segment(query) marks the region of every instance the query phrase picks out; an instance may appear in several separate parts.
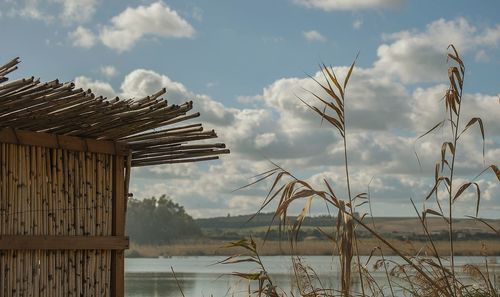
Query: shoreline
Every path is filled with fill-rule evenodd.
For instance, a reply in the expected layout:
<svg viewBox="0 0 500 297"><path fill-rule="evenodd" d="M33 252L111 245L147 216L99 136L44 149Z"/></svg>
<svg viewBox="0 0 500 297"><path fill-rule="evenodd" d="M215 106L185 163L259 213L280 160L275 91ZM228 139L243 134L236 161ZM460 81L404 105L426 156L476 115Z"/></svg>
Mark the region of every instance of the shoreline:
<svg viewBox="0 0 500 297"><path fill-rule="evenodd" d="M223 248L230 242L219 240L201 240L197 241L190 241L161 245L139 245L132 242L129 249L125 253L125 257L130 258L152 258L178 256L215 256L248 255L244 249L240 248ZM500 239L491 239L487 240L463 240L455 242L455 256L500 256ZM298 242L293 254L304 256L337 254L336 249L333 243L325 240L307 240ZM256 239L257 249L260 256L291 255L291 249L288 241L267 241L264 243L261 239ZM407 255L433 255L427 242L419 241L405 241L393 239L395 240L388 240ZM371 255L380 255L378 248L381 244L377 239L360 239L359 243L360 251L360 255L368 256ZM434 242L439 255L446 256L449 254L449 242L444 240ZM384 255L396 255L389 248L383 248Z"/></svg>

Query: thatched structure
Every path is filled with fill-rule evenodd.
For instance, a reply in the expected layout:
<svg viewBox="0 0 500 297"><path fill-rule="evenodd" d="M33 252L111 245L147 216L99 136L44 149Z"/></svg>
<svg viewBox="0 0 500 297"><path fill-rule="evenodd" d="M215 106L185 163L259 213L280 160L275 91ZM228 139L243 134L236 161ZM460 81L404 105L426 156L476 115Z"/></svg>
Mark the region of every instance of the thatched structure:
<svg viewBox="0 0 500 297"><path fill-rule="evenodd" d="M128 239L125 235L125 213L131 167L210 160L229 152L222 143L194 142L218 137L214 131L205 132L200 124L180 124L185 121L198 117L199 113L189 113L193 107L192 101L175 106L160 98L166 91L162 90L150 96L126 100L97 97L89 90L75 89L74 84L55 81L43 83L32 77L9 82L6 75L18 68L19 59L15 59L0 68L0 296L123 296L124 259L123 252L128 246Z"/></svg>

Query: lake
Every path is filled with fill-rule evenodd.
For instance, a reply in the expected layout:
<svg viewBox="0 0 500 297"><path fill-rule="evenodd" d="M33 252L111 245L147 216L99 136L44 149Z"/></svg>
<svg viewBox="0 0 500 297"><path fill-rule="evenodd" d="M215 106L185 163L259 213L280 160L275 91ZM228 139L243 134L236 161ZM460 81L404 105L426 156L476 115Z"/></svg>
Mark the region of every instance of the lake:
<svg viewBox="0 0 500 297"><path fill-rule="evenodd" d="M149 258L127 258L125 264L125 288L127 297L159 297L182 296L179 287L186 297L205 296L248 296L249 281L228 275L233 272L246 272L255 271L255 266L247 263L240 263L228 265L215 264L225 258L220 256L202 256L178 257L153 259ZM293 287L294 281L291 258L287 256L263 256L262 259L274 283L290 295L290 291L296 292L296 288ZM306 256L301 258L303 262L314 269L325 288L338 288L338 258L330 256ZM500 267L495 257L489 257L490 269L495 278L493 281L500 286ZM457 265L462 265L466 263L484 263L484 257L455 257ZM374 279L383 284L385 280L385 273L381 270L373 273ZM401 262L397 257L388 257L397 262ZM252 284L251 290L256 289L256 284ZM366 261L367 257L362 257L362 263ZM175 272L175 278L172 272L172 267ZM375 263L374 258L369 263Z"/></svg>

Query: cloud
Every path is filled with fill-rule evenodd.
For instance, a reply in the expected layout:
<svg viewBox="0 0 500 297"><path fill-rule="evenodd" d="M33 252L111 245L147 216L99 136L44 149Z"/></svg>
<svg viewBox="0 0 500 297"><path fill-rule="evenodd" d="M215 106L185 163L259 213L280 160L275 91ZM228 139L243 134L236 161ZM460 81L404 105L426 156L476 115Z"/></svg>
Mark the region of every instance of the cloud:
<svg viewBox="0 0 500 297"><path fill-rule="evenodd" d="M39 6L40 2L39 0L26 0L21 8L15 6L10 9L8 15L11 17L16 17L18 16L23 18L32 19L49 23L53 21L54 17L48 14L41 10Z"/></svg>
<svg viewBox="0 0 500 297"><path fill-rule="evenodd" d="M140 69L136 69L126 75L120 87L120 92L116 92L109 83L82 76L75 78L75 84L79 87L86 89L92 89L96 95L102 95L109 98L117 96L124 98L134 98L139 99L157 92L164 87L167 91L163 97L171 104L180 104L192 100L197 111L202 112L201 120L213 127L225 127L231 125L235 121L236 113L235 109L228 108L204 94L196 94L190 91L181 83L171 80L168 76L160 74L152 70ZM104 68L105 72L110 70Z"/></svg>
<svg viewBox="0 0 500 297"><path fill-rule="evenodd" d="M78 26L75 30L69 33L69 37L72 42L72 45L75 47L90 48L94 46L96 42L96 38L92 32L88 29L85 28L81 26Z"/></svg>
<svg viewBox="0 0 500 297"><path fill-rule="evenodd" d="M439 84L428 88L417 88L412 95L413 99L410 101L411 109L410 118L415 131L422 132L427 128L431 128L435 122L437 123L445 118L446 114L444 106L440 100L448 86L443 84ZM500 123L497 119L498 115L499 101L500 94L494 95L489 95L477 93L473 94L465 93L463 97L463 107L461 120L466 122L475 117L480 116L486 127L486 131L489 136L500 137ZM426 127L422 127L422 123L427 123Z"/></svg>
<svg viewBox="0 0 500 297"><path fill-rule="evenodd" d="M372 69L365 69L356 67L349 82L348 91L349 100L348 111L351 115L350 126L356 129L385 130L395 126L402 127L408 127L407 114L409 110L408 101L410 96L402 84L380 75ZM305 106L297 97L302 98L312 103L316 103L312 98L311 92L324 96L324 92L317 83L308 77L299 78L295 77L285 78L277 80L270 85L264 88L262 94L254 98L261 101L278 112L284 128L291 134L303 129L304 125L308 128L318 127L319 118ZM333 67L338 77L344 77L347 73L349 67ZM319 71L312 76L320 82L324 82L324 75ZM394 110L399 111L394 114Z"/></svg>
<svg viewBox="0 0 500 297"><path fill-rule="evenodd" d="M162 75L151 70L141 69L136 69L125 76L125 77L121 85L122 95L128 98L140 98L151 94L163 88L167 89L166 97L173 103L180 103L188 98L189 93L184 85L180 83L172 81L169 77Z"/></svg>
<svg viewBox="0 0 500 297"><path fill-rule="evenodd" d="M113 66L109 65L105 66L102 66L100 69L101 74L108 78L111 78L117 75L118 73L117 69Z"/></svg>
<svg viewBox="0 0 500 297"><path fill-rule="evenodd" d="M122 96L129 98L140 98L156 92L162 88L166 88L167 92L165 97L170 103L179 104L189 100L193 100L196 107L202 114L202 119L214 125L225 125L231 123L234 119L234 115L220 103L212 100L209 96L191 93L182 83L173 81L168 77L150 70L140 69L136 69L127 75L121 85Z"/></svg>
<svg viewBox="0 0 500 297"><path fill-rule="evenodd" d="M305 7L310 8L320 9L325 11L346 10L356 10L371 9L388 8L392 8L400 6L404 1L402 0L292 0L297 4Z"/></svg>
<svg viewBox="0 0 500 297"><path fill-rule="evenodd" d="M491 59L487 52L484 50L479 50L475 55L475 61L477 62L481 62L486 63L490 61Z"/></svg>
<svg viewBox="0 0 500 297"><path fill-rule="evenodd" d="M493 28L487 28L481 31L464 18L458 18L454 20L439 19L427 25L426 30L422 32L414 31L403 31L385 35L384 39L389 42L378 47L377 54L378 58L374 65L376 69L382 72L391 74L407 83L432 82L447 80L446 70L448 66L446 62L446 54L445 50L449 44L454 44L464 54L472 50L480 49L484 47L496 46L500 40L500 25Z"/></svg>
<svg viewBox="0 0 500 297"><path fill-rule="evenodd" d="M137 69L124 76L119 93L123 97L141 98L164 87L168 90L165 97L171 104L194 100L194 110L202 113L200 120L207 129L216 128L220 141L226 143L231 150L231 155L222 156L220 161L198 164L169 165L133 169L131 188L137 198L166 193L186 207L189 213L196 217L247 213L256 211L270 187L271 181L265 181L235 194L231 191L251 182L251 177L272 168L267 158L318 187L323 187L323 178L331 182L340 197L346 197L343 145L337 134L327 123L320 124L320 119L296 97L311 103L315 101L309 91L325 96L320 87L309 77L289 77L278 79L266 86L257 94L246 97L237 108L229 107L207 95L195 93L182 83L165 74L147 69ZM375 62L373 67L355 67L346 92L346 111L348 122L348 145L352 189L354 193L365 192L370 184L374 213L380 216L394 210L403 215L414 215L408 197L414 197L419 204L432 187L435 162L440 159L440 144L447 139L449 126L415 142L415 137L445 117L441 99L448 85L440 84L413 85L408 83L392 72L383 72ZM481 116L486 128L486 150L483 163L482 142L477 127L473 127L461 136L456 160L457 182L472 178L486 166L500 160L500 124L497 119L498 94L464 93L462 127L472 116ZM477 180L482 188L482 215L493 217L498 210L500 188L493 183L491 176L485 175ZM428 38L430 32L437 34L439 28L460 27L459 21L435 23L436 27L423 32L410 32L387 38L392 42L422 34L421 39ZM115 93L109 84L80 76L78 83L104 92ZM477 38L495 35L475 28L474 45L466 49L471 52L480 46L493 43L494 38ZM467 193L455 209L458 215L474 214L473 197ZM347 74L348 66L338 66L333 68L341 80ZM325 80L320 71L310 75L318 81ZM319 204L313 207L313 214L326 212ZM421 170L413 152L418 152L422 168ZM445 45L439 50L444 58Z"/></svg>
<svg viewBox="0 0 500 297"><path fill-rule="evenodd" d="M360 19L358 19L354 21L352 25L354 29L358 30L362 27L363 23L364 22Z"/></svg>
<svg viewBox="0 0 500 297"><path fill-rule="evenodd" d="M53 0L62 5L63 10L60 15L60 18L67 23L81 23L89 21L95 13L97 5L99 4L99 0Z"/></svg>
<svg viewBox="0 0 500 297"><path fill-rule="evenodd" d="M275 141L276 141L276 134L274 133L262 133L264 134L260 134L255 137L255 145L257 149L263 148L268 146Z"/></svg>
<svg viewBox="0 0 500 297"><path fill-rule="evenodd" d="M81 88L85 90L90 89L97 95L95 96L101 96L109 98L113 98L117 95L112 86L108 83L96 80L91 80L93 79L83 76L79 76L74 79L74 84L75 82L76 87Z"/></svg>
<svg viewBox="0 0 500 297"><path fill-rule="evenodd" d="M233 153L211 163L154 166L133 169L131 189L138 198L166 193L186 207L189 213L197 217L249 213L256 210L269 190L271 179L234 194L232 191L252 181L251 177L272 167L265 159L270 159L320 188L324 178L331 182L337 194L345 198L346 191L343 164L343 146L329 125L319 126L319 119L298 100L295 94L308 101L313 98L303 88L322 94L315 82L306 77L282 78L265 87L261 94L248 98L247 104L252 107L229 108L209 96L192 92L183 84L153 70L137 69L126 75L121 85L120 96L140 98L163 87L167 88L166 98L172 103L184 102L187 98L194 100L194 109L202 113L202 121L205 127L215 128L219 135L219 141L225 142ZM369 183L375 214L381 215L397 208L401 215L413 215L409 201L410 196L421 202L432 186L432 180L424 174L432 175L435 162L440 156L440 144L443 140L443 131L415 142L415 136L443 116L440 99L447 86L441 84L409 91L405 85L387 76L383 77L372 68L355 68L348 88L346 108L350 119L348 143L352 188L355 193L366 191ZM485 165L500 159L500 144L494 140L500 138L500 124L495 122L498 100L496 96L481 94L464 94L465 109L464 122L470 117L469 109L484 119L489 140L486 144ZM457 178L473 176L482 170L481 140L472 130L461 137L457 162ZM498 199L498 187L491 186L491 180L483 178L478 181L482 187L487 216L491 216ZM80 76L76 81L78 86L92 87L96 93L114 92L109 84ZM467 202L472 198L464 196L465 200L456 208L457 214L474 214L474 209ZM347 66L334 67L339 78L346 74ZM313 213L325 213L318 203L313 209ZM418 152L422 165L420 170L413 150ZM319 80L323 76L318 72L312 76Z"/></svg>
<svg viewBox="0 0 500 297"><path fill-rule="evenodd" d="M161 1L145 6L139 6L135 8L129 7L119 14L111 19L111 25L103 27L99 35L102 42L108 47L121 52L131 49L141 38L149 36L167 38L190 38L194 36L195 32L194 28L174 10Z"/></svg>
<svg viewBox="0 0 500 297"><path fill-rule="evenodd" d="M309 31L305 31L304 30L303 35L305 39L311 42L325 42L328 40L322 34L315 30L311 30Z"/></svg>
<svg viewBox="0 0 500 297"><path fill-rule="evenodd" d="M493 28L486 28L484 32L480 35L476 37L475 41L480 44L485 45L497 47L500 41L500 24L498 24Z"/></svg>
<svg viewBox="0 0 500 297"><path fill-rule="evenodd" d="M46 1L34 0L24 0L21 8L18 8L17 3L14 3L8 14L12 17L20 16L20 17L43 21L49 23L53 21L57 18L63 21L63 24L81 23L89 21L95 13L97 5L99 4L99 0L50 0ZM59 15L50 12L53 4L58 4L57 10L60 10Z"/></svg>
<svg viewBox="0 0 500 297"><path fill-rule="evenodd" d="M153 70L137 69L125 76L121 85L121 96L138 98L152 93L163 87L168 88L166 97L172 103L184 102L188 97L194 100L194 109L208 117L199 119L207 126L215 127L219 135L219 141L225 142L232 151L231 155L223 156L220 161L203 164L187 164L156 166L134 169L131 188L137 198L168 193L175 201L184 205L190 214L199 217L255 212L269 189L271 180L264 182L233 194L233 190L251 182L251 177L272 167L264 158L268 158L320 188L323 184L323 178L329 180L338 194L344 196L345 191L342 144L328 125L320 126L319 119L296 98L296 94L308 101L312 98L303 88L320 93L314 81L305 77L283 78L264 88L261 94L247 98L249 106L258 101L264 108L230 108L204 94L195 94L183 84ZM397 211L402 215L414 215L409 204L409 197L415 197L417 203L432 187L432 178L422 177L422 172L432 175L435 161L439 158L441 135L427 137L415 143L415 131L423 131L432 122L443 116L439 100L447 85L437 85L426 88L418 88L412 93L401 83L382 76L372 68L355 68L348 88L347 111L350 117L348 146L351 170L351 186L355 193L365 191L369 184L376 215L385 214L389 211ZM461 157L457 159L457 169L460 173L459 178L482 170L483 166L479 138L464 134L459 147ZM496 97L482 94L466 94L464 98L471 110L483 117L490 135L498 135L500 130L495 120ZM484 189L484 205L491 209L498 201L488 179L477 180ZM500 158L500 144L490 140L487 144L486 165ZM105 83L79 77L76 82L112 91L111 87ZM456 209L458 215L474 214L474 209L465 202ZM338 77L344 77L348 67L335 67ZM422 165L421 171L414 156L414 149L418 152ZM313 213L325 213L319 205L313 208ZM312 76L320 80L323 76L318 72ZM398 134L395 130L402 128L406 131ZM492 212L485 211L485 216L491 216Z"/></svg>
<svg viewBox="0 0 500 297"><path fill-rule="evenodd" d="M200 22L203 20L203 10L201 8L197 7L193 7L191 13L191 17L196 20Z"/></svg>

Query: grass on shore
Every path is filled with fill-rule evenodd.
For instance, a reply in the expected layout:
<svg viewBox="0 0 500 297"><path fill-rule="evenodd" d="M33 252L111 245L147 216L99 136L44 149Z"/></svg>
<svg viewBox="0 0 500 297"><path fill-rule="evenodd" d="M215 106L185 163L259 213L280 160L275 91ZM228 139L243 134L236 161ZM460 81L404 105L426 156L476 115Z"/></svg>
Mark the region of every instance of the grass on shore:
<svg viewBox="0 0 500 297"><path fill-rule="evenodd" d="M165 245L139 245L131 242L130 248L126 253L126 257L148 257L171 256L203 256L245 254L245 249L235 248L228 249L223 247L227 245L227 241L217 240L205 240L203 241L188 241ZM468 240L455 242L455 255L460 256L500 256L500 239L496 240L492 240L472 241ZM331 242L324 240L315 240L305 240L297 243L297 247L293 250L295 255L332 255L333 250L336 255L335 247ZM260 250L260 255L266 256L273 255L289 255L291 252L288 243L276 241L266 241L264 249L262 240L256 239L257 246ZM431 255L431 250L427 242L421 241L405 241L394 239L389 241L406 253L411 254L427 254ZM379 242L375 239L359 239L359 253L362 255L369 255L372 251L372 247L379 246ZM437 250L440 255L446 255L449 247L449 242L445 240L434 242ZM384 255L394 255L390 249L383 248Z"/></svg>

